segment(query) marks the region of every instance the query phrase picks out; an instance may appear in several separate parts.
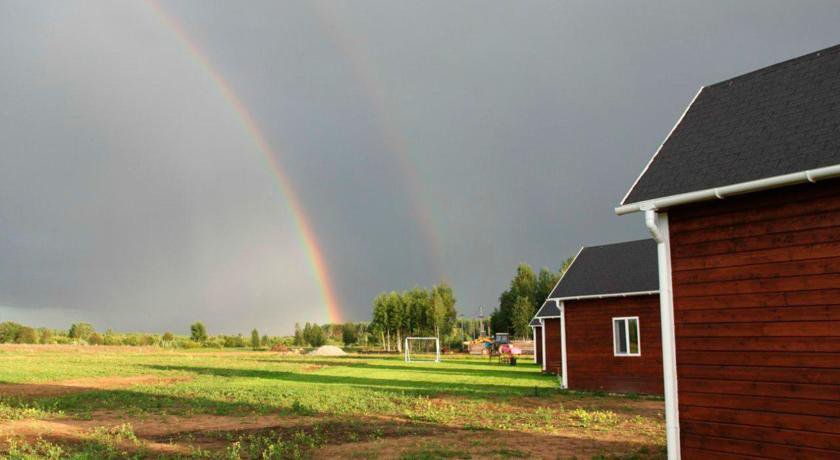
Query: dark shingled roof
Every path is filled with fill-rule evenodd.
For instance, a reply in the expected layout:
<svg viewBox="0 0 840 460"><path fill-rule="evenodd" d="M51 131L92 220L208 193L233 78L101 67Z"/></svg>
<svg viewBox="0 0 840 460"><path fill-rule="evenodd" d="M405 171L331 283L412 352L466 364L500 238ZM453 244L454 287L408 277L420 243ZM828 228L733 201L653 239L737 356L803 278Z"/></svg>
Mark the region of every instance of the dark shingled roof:
<svg viewBox="0 0 840 460"><path fill-rule="evenodd" d="M584 247L577 256L548 298L567 298L571 297L653 291L658 290L658 263L656 242L651 239L641 240L600 246Z"/></svg>
<svg viewBox="0 0 840 460"><path fill-rule="evenodd" d="M535 318L549 317L556 316L560 316L561 313L558 307L556 302L552 300L546 300L539 310L536 312Z"/></svg>
<svg viewBox="0 0 840 460"><path fill-rule="evenodd" d="M622 203L627 204L829 166L840 164L840 44L827 49L790 60L703 88Z"/></svg>
<svg viewBox="0 0 840 460"><path fill-rule="evenodd" d="M531 326L541 326L540 320L535 317L534 320L533 318L529 324Z"/></svg>

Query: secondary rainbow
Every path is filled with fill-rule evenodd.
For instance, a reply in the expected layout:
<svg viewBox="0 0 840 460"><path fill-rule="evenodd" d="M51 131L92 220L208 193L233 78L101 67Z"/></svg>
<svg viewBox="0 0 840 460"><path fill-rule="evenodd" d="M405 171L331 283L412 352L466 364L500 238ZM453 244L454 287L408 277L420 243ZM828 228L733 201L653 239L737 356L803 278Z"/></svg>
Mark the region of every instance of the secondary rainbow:
<svg viewBox="0 0 840 460"><path fill-rule="evenodd" d="M328 37L344 57L356 81L364 92L374 113L374 120L384 143L395 159L404 184L407 188L412 214L428 247L434 275L441 281L446 279L442 255L443 253L438 231L430 214L430 207L424 199L428 194L417 173L417 167L412 157L406 137L398 125L396 113L389 104L376 71L376 65L358 36L351 32L335 10L333 3L322 1L311 1L306 3L313 15L316 25L322 33Z"/></svg>
<svg viewBox="0 0 840 460"><path fill-rule="evenodd" d="M192 41L184 29L174 18L167 14L156 0L146 0L159 19L175 33L197 63L207 73L219 90L224 99L230 104L247 133L263 156L277 180L280 190L291 212L300 237L321 290L321 294L330 322L335 323L343 322L341 311L333 289L323 255L313 230L288 177L279 163L276 156L252 116L236 94L232 87L212 65L200 48Z"/></svg>

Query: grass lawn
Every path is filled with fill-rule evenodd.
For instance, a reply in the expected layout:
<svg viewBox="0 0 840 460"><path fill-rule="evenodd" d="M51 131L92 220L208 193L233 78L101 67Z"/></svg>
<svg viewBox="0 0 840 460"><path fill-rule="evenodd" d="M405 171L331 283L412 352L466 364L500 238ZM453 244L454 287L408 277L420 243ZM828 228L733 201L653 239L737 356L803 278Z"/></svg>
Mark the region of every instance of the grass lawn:
<svg viewBox="0 0 840 460"><path fill-rule="evenodd" d="M488 363L486 359L444 356L444 362L403 362L399 356L363 355L337 358L284 355L269 352L189 351L111 347L5 346L0 347L0 455L16 458L121 458L128 457L289 458L302 457L325 458L500 458L523 457L561 458L622 457L661 457L664 444L664 424L661 401L656 399L560 391L555 377L541 375L535 365L522 361L515 367Z"/></svg>

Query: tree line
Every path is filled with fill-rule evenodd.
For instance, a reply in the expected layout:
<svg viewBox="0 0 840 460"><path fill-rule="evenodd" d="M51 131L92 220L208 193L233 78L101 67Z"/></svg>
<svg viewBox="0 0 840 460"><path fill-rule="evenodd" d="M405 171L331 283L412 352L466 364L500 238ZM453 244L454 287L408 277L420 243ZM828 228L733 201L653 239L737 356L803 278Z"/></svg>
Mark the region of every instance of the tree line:
<svg viewBox="0 0 840 460"><path fill-rule="evenodd" d="M457 318L456 301L452 288L446 283L441 283L429 289L416 287L410 290L400 292L394 291L381 293L372 301L372 319L370 325L373 332L379 335L379 341L387 351L395 350L402 351L402 340L408 336L434 336L443 339L450 337Z"/></svg>
<svg viewBox="0 0 840 460"><path fill-rule="evenodd" d="M562 275L568 268L573 259L569 258L562 263L557 273L546 267L540 269L539 274L535 274L530 265L523 263L519 265L508 289L499 296L499 307L495 309L491 315L491 327L494 332L508 332L517 337L526 338L531 336L530 322L541 305L547 298Z"/></svg>

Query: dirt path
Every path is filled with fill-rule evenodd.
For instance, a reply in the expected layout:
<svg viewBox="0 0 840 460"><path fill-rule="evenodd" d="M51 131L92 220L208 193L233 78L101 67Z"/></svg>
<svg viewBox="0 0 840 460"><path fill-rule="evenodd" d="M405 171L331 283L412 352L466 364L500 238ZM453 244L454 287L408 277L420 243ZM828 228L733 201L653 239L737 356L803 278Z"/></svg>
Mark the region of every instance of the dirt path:
<svg viewBox="0 0 840 460"><path fill-rule="evenodd" d="M124 388L140 384L150 385L169 384L190 379L187 377L165 377L158 375L141 375L139 376L115 377L85 378L59 381L52 383L36 383L0 384L0 396L8 396L31 399L43 397L51 397L90 391Z"/></svg>

